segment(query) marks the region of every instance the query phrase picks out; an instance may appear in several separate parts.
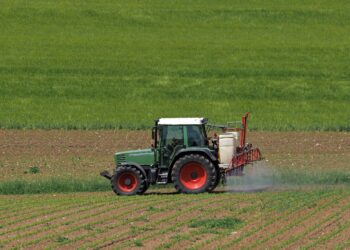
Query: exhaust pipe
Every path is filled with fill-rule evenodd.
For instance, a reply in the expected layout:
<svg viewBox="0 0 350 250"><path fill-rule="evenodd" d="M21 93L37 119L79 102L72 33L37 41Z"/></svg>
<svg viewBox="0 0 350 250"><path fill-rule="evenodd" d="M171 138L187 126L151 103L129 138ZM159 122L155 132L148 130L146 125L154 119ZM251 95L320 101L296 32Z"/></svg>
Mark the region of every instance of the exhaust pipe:
<svg viewBox="0 0 350 250"><path fill-rule="evenodd" d="M111 180L112 177L107 170L103 171L99 174L102 176L108 179L109 180Z"/></svg>

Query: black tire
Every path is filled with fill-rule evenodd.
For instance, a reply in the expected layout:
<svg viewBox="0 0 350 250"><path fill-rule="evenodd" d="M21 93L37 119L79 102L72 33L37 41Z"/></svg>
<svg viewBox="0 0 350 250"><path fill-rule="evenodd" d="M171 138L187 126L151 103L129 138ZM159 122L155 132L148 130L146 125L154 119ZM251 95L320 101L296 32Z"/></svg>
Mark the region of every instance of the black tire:
<svg viewBox="0 0 350 250"><path fill-rule="evenodd" d="M139 193L137 194L144 194L146 192L150 185L146 180L145 183L143 190Z"/></svg>
<svg viewBox="0 0 350 250"><path fill-rule="evenodd" d="M214 190L216 188L220 182L221 178L221 174L219 168L216 168L216 172L217 174L215 183L212 188L211 190L207 190L210 192Z"/></svg>
<svg viewBox="0 0 350 250"><path fill-rule="evenodd" d="M215 167L211 161L207 158L201 155L197 154L190 154L182 157L177 160L174 165L172 170L171 177L176 189L180 192L184 193L188 193L192 194L205 192L210 191L213 189L217 180L217 172Z"/></svg>
<svg viewBox="0 0 350 250"><path fill-rule="evenodd" d="M145 178L145 177L141 172L140 170L133 166L121 166L116 168L116 170L114 174L111 179L111 185L114 192L118 195L124 195L128 196L132 195L141 194L145 192L147 188L147 184Z"/></svg>

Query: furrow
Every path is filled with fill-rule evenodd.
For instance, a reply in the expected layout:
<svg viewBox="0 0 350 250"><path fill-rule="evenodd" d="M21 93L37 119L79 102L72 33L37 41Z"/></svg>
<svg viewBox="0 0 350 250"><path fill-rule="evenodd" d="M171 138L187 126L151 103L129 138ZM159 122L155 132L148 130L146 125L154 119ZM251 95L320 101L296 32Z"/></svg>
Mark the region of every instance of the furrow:
<svg viewBox="0 0 350 250"><path fill-rule="evenodd" d="M113 245L117 239L123 238L123 237L127 236L130 232L129 233L130 226L121 232L117 229L121 226L127 225L130 223L127 221L117 225L113 225L113 227L109 228L109 232L108 230L105 235L98 235L96 239L91 243L87 245L83 245L82 248L99 248L110 243L105 243L109 241ZM209 197L205 195L203 196L199 196L199 198L195 199L196 200L191 199L188 201L178 200L176 206L174 206L170 207L171 211L174 211L175 211L175 213L174 215L167 216L165 212L164 215L166 217L161 216L157 216L158 219L152 221L148 223L146 223L147 228L151 230L154 229L150 227L152 227L165 220L169 220L171 218L176 217L178 213L182 213L180 211L189 211L193 206L186 206L185 210L180 207L184 206L188 203L200 202L205 199L205 203L209 203L212 200L217 198L215 197L207 198ZM180 210L176 212L173 208L176 208ZM110 229L112 229L116 230L114 235L112 230ZM141 227L141 231L142 229L144 227Z"/></svg>
<svg viewBox="0 0 350 250"><path fill-rule="evenodd" d="M314 249L321 244L323 244L324 245L327 241L331 239L345 230L350 226L350 215L349 210L345 213L345 217L339 217L332 223L323 228L320 229L321 232L322 230L321 237L314 238L313 237L314 241L302 247L305 249Z"/></svg>
<svg viewBox="0 0 350 250"><path fill-rule="evenodd" d="M252 244L247 246L247 249L252 249L260 245L264 244L275 237L287 231L296 226L303 221L304 221L310 218L315 215L315 214L321 210L326 208L334 204L334 201L341 199L341 195L336 198L334 197L330 200L321 205L319 204L317 205L317 209L313 209L305 214L305 210L298 212L292 214L290 220L286 219L287 221L291 221L287 226L281 225L281 224L277 226L274 227L273 232L269 233L264 230L263 235L263 236L267 236L257 240ZM281 228L278 231L277 228Z"/></svg>
<svg viewBox="0 0 350 250"><path fill-rule="evenodd" d="M314 219L315 223L314 223L307 221L303 222L302 224L298 225L298 228L302 227L305 229L298 233L291 233L289 234L289 238L283 241L279 240L281 243L273 247L278 249L285 248L294 249L298 246L304 245L305 244L303 239L308 239L310 234L316 230L322 227L323 224L334 223L329 221L333 221L336 220L339 215L345 212L346 213L349 208L349 204L346 206L337 206L330 209L330 214L329 215L325 217L325 213L329 212L327 211L320 211L320 217L318 218L323 218L323 219L319 221L320 220ZM343 205L342 202L341 205Z"/></svg>
<svg viewBox="0 0 350 250"><path fill-rule="evenodd" d="M160 249L167 248L171 248L184 249L187 247L182 244L186 244L185 240L196 238L196 236L201 235L202 242L204 240L203 233L203 229L192 229L190 230L186 228L182 228L182 230L177 230L181 233L178 236L171 239L171 235L162 235L162 242L160 242L160 245L152 245L152 248ZM233 217L241 216L252 211L259 206L251 202L256 197L252 197L248 200L244 200L244 202L249 202L249 205L243 206L231 212L232 205L225 205L225 204L221 206L211 214L206 213L204 214L209 216L201 219L211 218L219 213L217 212L231 210L228 216ZM239 217L244 221L245 221L245 217ZM225 216L222 212L219 216ZM147 246L147 242L143 242L144 245ZM174 230L173 235L178 233ZM198 243L192 241L192 247L194 243ZM179 242L180 246L176 245ZM212 235L208 235L209 238ZM166 240L170 238L167 242Z"/></svg>
<svg viewBox="0 0 350 250"><path fill-rule="evenodd" d="M154 203L153 202L157 201L158 197L154 199L149 199L149 196L147 202L142 202L142 207L141 208L137 206L136 208L132 210L133 207L129 206L125 206L126 210L116 214L110 214L111 210L107 211L103 215L99 215L97 221L89 222L86 223L88 224L83 223L78 223L80 224L60 232L61 235L65 235L69 240L68 242L64 243L55 243L53 245L51 241L47 243L45 247L53 248L56 247L61 247L67 244L71 244L76 242L77 241L81 241L90 236L90 237L94 234L96 234L96 232L89 230L84 230L85 234L79 233L77 237L73 238L72 237L74 235L68 235L73 233L76 231L83 230L86 226L90 227L95 226L99 226L105 222L110 220L119 219L120 216L129 215L133 212L141 212L146 208L143 206L151 205ZM172 199L172 198L167 199L169 200L163 200L165 199L161 200L165 202L173 200ZM101 229L99 227L99 233L101 233ZM53 237L48 237L45 239L49 239ZM97 216L92 217L93 218Z"/></svg>
<svg viewBox="0 0 350 250"><path fill-rule="evenodd" d="M188 224L189 222L197 219L212 212L220 210L221 207L222 209L221 203L226 202L226 201L231 199L231 197L226 198L228 199L216 201L217 200L215 200L207 204L201 204L190 209L190 213L189 213L184 216L183 215L183 211L181 211L176 214L170 218L163 220L157 224L158 226L162 226L161 225L160 223L166 223L167 225L173 220L177 218L177 216L181 216L181 221L177 221L175 226L171 223L170 223L171 225L161 229L157 231L157 230L152 232L148 234L148 230L143 237L137 239L142 241L146 239L150 239L156 236L157 235L163 235L180 227ZM135 241L130 241L130 239L128 239L128 241L123 244L119 245L118 248L130 247L130 246ZM196 211L191 211L202 207L204 206L206 210L203 212L199 213ZM211 205L215 205L211 207L210 208Z"/></svg>
<svg viewBox="0 0 350 250"><path fill-rule="evenodd" d="M85 206L79 205L79 209L74 209L67 212L68 211L63 211L63 214L56 215L43 220L37 221L29 225L28 225L11 230L12 233L14 233L13 237L9 236L8 234L6 235L8 239L3 242L3 244L6 244L11 241L20 239L21 238L26 237L30 237L37 233L41 232L45 232L50 229L58 226L52 223L52 222L56 220L60 220L69 216L76 213L80 213L93 209L107 205L105 204L107 203L99 203L91 205L87 202L85 203L90 205L89 206ZM23 231L24 229L28 229L31 228L31 230L27 230L22 234L18 234L18 231ZM107 204L109 204L114 202L116 201L110 200ZM37 229L32 231L32 227L37 227ZM62 221L61 224L63 223L67 223L69 221Z"/></svg>
<svg viewBox="0 0 350 250"><path fill-rule="evenodd" d="M120 209L125 207L132 206L136 203L134 198L125 203L115 206L114 203L119 201L114 200L110 200L98 206L94 207L89 207L91 206L81 208L81 210L77 212L78 218L73 217L72 219L63 221L59 221L58 223L52 223L48 226L44 228L39 228L35 231L32 231L21 236L23 238L33 237L33 235L37 235L41 233L38 238L29 241L25 241L21 246L27 247L31 245L39 243L41 241L46 239L50 237L49 230L55 230L62 226L69 226L75 222L81 223L81 221L88 218L92 218L97 216L101 216L101 214L111 212L109 211ZM99 212L97 213L93 210L100 207L104 208ZM69 217L77 213L69 213L63 217ZM93 215L89 214L90 211L94 212ZM60 218L55 218L58 219Z"/></svg>
<svg viewBox="0 0 350 250"><path fill-rule="evenodd" d="M17 217L11 218L14 220L7 221L9 222L3 224L4 227L9 228L9 226L15 226L19 224L24 227L23 222L26 222L26 221L34 218L35 219L39 216L43 217L44 216L49 215L51 216L57 212L60 213L62 212L62 208L64 208L64 210L77 208L85 205L90 203L92 202L86 202L82 204L75 204L77 203L65 207L65 205L69 204L71 203L69 203L62 205L62 204L52 207L49 210L45 207L36 209L35 213L30 213L29 215L27 214L22 217ZM1 231L0 236L7 233L9 232L2 232Z"/></svg>
<svg viewBox="0 0 350 250"><path fill-rule="evenodd" d="M215 236L211 238L199 243L197 243L191 246L190 249L200 249L215 241L221 240L221 239L226 237L226 235L222 234L218 234L220 235L213 235ZM265 203L269 204L270 207L277 202L278 202L287 198L287 197L291 195L288 193L277 193L279 194L278 196L274 196L273 199L266 201ZM245 222L246 225L250 223L250 222L255 219L252 219L253 216L250 215L248 220ZM262 205L258 203L257 208ZM271 210L270 208L269 211ZM269 196L268 198L270 198Z"/></svg>
<svg viewBox="0 0 350 250"><path fill-rule="evenodd" d="M50 221L52 219L63 217L67 214L67 210L73 213L77 210L79 211L84 204L74 204L74 205L67 207L66 210L59 210L51 216L51 214L44 211L43 212L42 217L38 218L37 216L32 216L28 219L27 223L18 223L19 225L15 224L13 225L9 228L5 228L4 233L3 231L0 235L0 241L4 236L8 236L10 233L14 233L20 231L24 229L28 229L31 227L46 223ZM94 204L98 206L102 204ZM45 218L42 221L41 218ZM46 215L48 215L49 214L48 218Z"/></svg>
<svg viewBox="0 0 350 250"><path fill-rule="evenodd" d="M289 216L295 212L297 212L304 208L306 205L311 203L321 198L325 199L332 195L334 193L327 193L323 195L315 195L311 198L310 195L306 194L302 196L306 199L301 201L305 203L298 204L300 205L294 207L290 207L281 213L280 213L276 215L268 215L269 219L261 225L260 225L256 227L253 223L253 226L251 224L247 225L248 228L242 228L241 231L242 233L236 238L222 245L222 248L225 249L231 248L231 246L235 244L240 243L240 245L244 246L244 243L242 243L242 240L249 241L248 239L265 228L266 227L278 222L282 220L286 217ZM273 212L273 208L269 211ZM248 229L250 228L248 227L253 227L252 229ZM283 201L286 202L288 201Z"/></svg>

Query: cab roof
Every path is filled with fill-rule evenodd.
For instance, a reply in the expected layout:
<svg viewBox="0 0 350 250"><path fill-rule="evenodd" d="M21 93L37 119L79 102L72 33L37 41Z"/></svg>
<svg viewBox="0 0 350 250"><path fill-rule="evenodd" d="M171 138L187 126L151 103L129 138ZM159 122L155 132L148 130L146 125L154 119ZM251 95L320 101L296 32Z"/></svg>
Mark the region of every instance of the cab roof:
<svg viewBox="0 0 350 250"><path fill-rule="evenodd" d="M158 125L199 125L207 123L207 118L160 118L158 121Z"/></svg>

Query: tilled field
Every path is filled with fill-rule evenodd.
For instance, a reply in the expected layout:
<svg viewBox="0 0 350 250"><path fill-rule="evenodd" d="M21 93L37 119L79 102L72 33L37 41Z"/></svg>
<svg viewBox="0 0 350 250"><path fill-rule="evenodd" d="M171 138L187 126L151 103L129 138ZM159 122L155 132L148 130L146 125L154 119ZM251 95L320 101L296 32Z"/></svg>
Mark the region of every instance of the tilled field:
<svg viewBox="0 0 350 250"><path fill-rule="evenodd" d="M142 247L148 249L211 249L220 247L221 249L244 248L282 248L293 249L302 247L306 249L313 248L345 249L350 247L350 190L338 188L327 190L271 192L253 193L240 193L218 192L210 194L192 195L173 194L168 189L155 190L143 196L129 197L118 197L110 193L48 194L43 195L1 196L0 203L0 244L1 248L52 249L117 249L122 248L129 249Z"/></svg>
<svg viewBox="0 0 350 250"><path fill-rule="evenodd" d="M29 179L56 176L54 177L66 176L75 178L96 177L101 170L107 169L111 170L114 166L113 155L116 151L131 149L146 148L151 145L150 131L129 131L125 130L95 131L33 130L0 130L0 164L1 174L0 179L15 179L20 177ZM272 168L287 168L300 169L300 171L314 169L318 171L329 170L340 170L349 171L350 153L350 133L330 132L250 132L248 136L248 141L259 147ZM28 175L25 170L34 165L41 171L35 175Z"/></svg>

